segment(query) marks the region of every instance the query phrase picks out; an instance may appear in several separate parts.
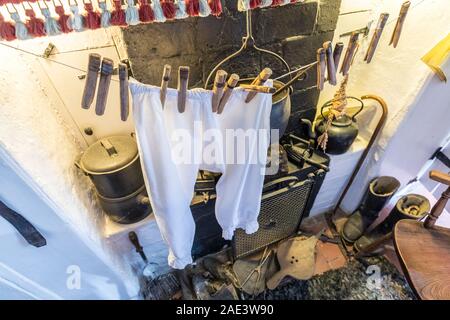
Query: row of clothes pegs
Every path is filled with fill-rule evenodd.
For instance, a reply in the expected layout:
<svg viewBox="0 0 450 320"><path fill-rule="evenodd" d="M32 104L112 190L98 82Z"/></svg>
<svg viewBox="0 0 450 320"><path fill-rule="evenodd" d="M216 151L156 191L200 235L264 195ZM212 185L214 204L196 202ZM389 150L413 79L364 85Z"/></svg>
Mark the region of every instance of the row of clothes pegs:
<svg viewBox="0 0 450 320"><path fill-rule="evenodd" d="M212 91L212 110L214 113L221 114L232 93L233 89L238 85L240 78L238 74L233 73L228 78L228 73L223 70L217 70ZM248 92L245 102L248 103L255 97L258 92L265 93L274 93L275 89L271 87L262 86L270 77L273 71L269 68L264 68L250 85L242 84L239 86L250 92ZM185 111L186 98L187 94L189 75L189 67L185 66L180 66L178 72L178 111L181 113ZM163 71L161 84L160 97L163 108L164 106L168 85L171 78L171 65L165 65Z"/></svg>
<svg viewBox="0 0 450 320"><path fill-rule="evenodd" d="M103 58L98 54L93 53L89 55L87 75L81 103L82 108L89 109L93 102L96 90L97 88L97 95L95 109L96 115L103 115L105 111L108 94L112 76L114 71L114 61L108 58ZM122 121L126 121L129 115L129 101L128 78L128 66L123 63L119 63L118 68L120 91L120 113ZM98 81L98 76L100 73L100 78Z"/></svg>

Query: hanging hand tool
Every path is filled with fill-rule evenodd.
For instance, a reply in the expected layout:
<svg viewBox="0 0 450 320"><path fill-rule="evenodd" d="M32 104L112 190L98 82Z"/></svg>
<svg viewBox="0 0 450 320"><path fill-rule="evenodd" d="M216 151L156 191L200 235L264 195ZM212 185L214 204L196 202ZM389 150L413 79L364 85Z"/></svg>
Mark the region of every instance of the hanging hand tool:
<svg viewBox="0 0 450 320"><path fill-rule="evenodd" d="M353 33L350 38L349 41L344 58L342 63L340 72L344 75L347 75L355 54L356 49L359 35L358 33Z"/></svg>
<svg viewBox="0 0 450 320"><path fill-rule="evenodd" d="M97 85L98 71L99 73L101 62L101 55L93 53L89 55L87 76L83 93L81 105L83 109L89 109L94 99L95 92Z"/></svg>
<svg viewBox="0 0 450 320"><path fill-rule="evenodd" d="M367 63L370 63L372 59L374 54L380 38L383 30L387 21L389 14L387 13L382 13L379 18L377 26L373 35L368 49L366 55L364 59Z"/></svg>
<svg viewBox="0 0 450 320"><path fill-rule="evenodd" d="M389 45L393 44L395 49L397 45L402 31L403 26L408 10L410 6L410 1L407 1L402 4L396 25L393 32Z"/></svg>
<svg viewBox="0 0 450 320"><path fill-rule="evenodd" d="M234 88L235 88L239 80L239 75L235 74L231 74L228 80L224 89L223 94L218 107L217 113L220 114L223 112L225 105L230 97Z"/></svg>
<svg viewBox="0 0 450 320"><path fill-rule="evenodd" d="M323 90L324 86L325 77L326 65L326 56L325 49L320 47L317 51L317 88L319 91Z"/></svg>
<svg viewBox="0 0 450 320"><path fill-rule="evenodd" d="M107 58L103 58L102 61L100 73L100 77L97 94L96 107L95 111L97 115L103 115L105 111L111 78L113 72L114 66L113 60Z"/></svg>
<svg viewBox="0 0 450 320"><path fill-rule="evenodd" d="M272 70L269 68L264 68L260 73L253 81L251 84L252 85L260 86L264 84L270 77L272 74ZM257 92L253 91L251 92L249 92L245 100L246 103L248 103L256 96Z"/></svg>
<svg viewBox="0 0 450 320"><path fill-rule="evenodd" d="M121 119L122 121L126 121L129 115L129 95L128 72L128 68L127 64L119 63L118 70L119 74L120 96L120 111Z"/></svg>
<svg viewBox="0 0 450 320"><path fill-rule="evenodd" d="M334 61L332 43L331 41L325 41L327 42L323 43L323 47L325 51L327 67L328 82L332 85L336 85L337 84L336 73L336 69Z"/></svg>
<svg viewBox="0 0 450 320"><path fill-rule="evenodd" d="M167 92L168 84L170 80L171 68L171 66L167 64L165 66L164 64L163 74L161 83L160 100L161 100L162 108L164 108L165 101Z"/></svg>
<svg viewBox="0 0 450 320"><path fill-rule="evenodd" d="M141 257L145 264L145 266L142 271L143 275L151 279L155 278L156 276L156 266L158 266L154 263L149 263L147 256L146 256L142 246L139 241L137 234L133 231L132 231L128 233L128 236L130 241L133 245L136 251Z"/></svg>
<svg viewBox="0 0 450 320"><path fill-rule="evenodd" d="M218 70L216 74L214 83L213 87L212 106L212 112L215 112L214 113L218 111L219 104L225 85L227 76L227 72L223 70Z"/></svg>
<svg viewBox="0 0 450 320"><path fill-rule="evenodd" d="M339 65L340 59L344 46L345 45L341 42L337 42L339 43L336 43L333 52L333 58L336 72L337 72Z"/></svg>
<svg viewBox="0 0 450 320"><path fill-rule="evenodd" d="M178 109L179 113L183 113L185 110L186 101L188 84L189 76L189 67L187 66L181 66L179 67L178 76Z"/></svg>

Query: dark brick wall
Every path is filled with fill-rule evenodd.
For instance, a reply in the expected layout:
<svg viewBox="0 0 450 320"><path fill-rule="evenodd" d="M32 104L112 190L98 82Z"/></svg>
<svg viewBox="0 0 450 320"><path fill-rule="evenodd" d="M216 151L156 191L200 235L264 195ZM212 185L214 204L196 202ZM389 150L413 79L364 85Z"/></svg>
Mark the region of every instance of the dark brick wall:
<svg viewBox="0 0 450 320"><path fill-rule="evenodd" d="M245 30L245 13L237 11L237 0L222 0L227 3L221 17L191 18L171 22L132 26L124 30L124 36L135 77L142 82L156 85L160 84L163 65L170 64L175 72L181 64L190 66L190 87L203 86L211 69L225 57L240 48ZM332 39L338 16L341 0L321 0L318 9L318 2L314 1L275 8L259 9L253 11L253 31L257 46L279 53L292 68L314 61L317 48L321 47L323 42ZM292 98L292 113L288 131L294 131L299 118L313 119L319 92L313 87L317 78L313 69L307 80L295 83ZM273 68L275 77L285 72L280 62L270 56L249 51L223 66L224 70L237 73L242 77L255 75L264 67ZM174 77L169 86L176 87L176 77Z"/></svg>

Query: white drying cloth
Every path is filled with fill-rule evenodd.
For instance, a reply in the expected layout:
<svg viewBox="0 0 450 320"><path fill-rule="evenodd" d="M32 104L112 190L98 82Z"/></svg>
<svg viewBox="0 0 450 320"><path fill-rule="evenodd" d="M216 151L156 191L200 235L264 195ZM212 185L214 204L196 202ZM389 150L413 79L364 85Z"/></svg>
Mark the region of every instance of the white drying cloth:
<svg viewBox="0 0 450 320"><path fill-rule="evenodd" d="M197 176L199 169L223 173L216 187L217 197L215 210L217 220L223 230L223 238L230 240L236 228L242 228L248 233L256 232L258 228L257 218L259 213L265 165L270 133L270 114L272 103L271 95L258 93L250 103L244 103L247 92L239 88L235 88L221 115L213 113L211 105L213 92L201 89L188 90L185 112L179 113L177 107L177 90L168 88L164 109L160 100L160 88L131 81L130 85L133 101L133 113L141 163L154 214L162 235L169 248L168 264L172 267L181 269L192 262L191 252L195 231L195 225L190 208ZM238 139L229 139L229 135L246 133L246 143L235 143Z"/></svg>

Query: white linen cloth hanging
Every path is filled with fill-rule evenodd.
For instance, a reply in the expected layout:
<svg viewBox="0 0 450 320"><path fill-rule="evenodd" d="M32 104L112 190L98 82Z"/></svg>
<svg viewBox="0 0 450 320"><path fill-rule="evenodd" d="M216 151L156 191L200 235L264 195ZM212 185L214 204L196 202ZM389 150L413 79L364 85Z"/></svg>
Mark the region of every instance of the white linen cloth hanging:
<svg viewBox="0 0 450 320"><path fill-rule="evenodd" d="M168 88L164 109L160 100L160 88L131 80L130 87L133 103L133 114L136 130L136 135L145 182L150 198L154 214L162 235L169 248L168 262L171 267L181 269L192 262L191 252L195 231L195 225L190 208L190 204L194 193L194 187L199 169L223 173L216 186L217 197L215 211L217 220L223 231L223 237L227 240L231 239L236 228L242 228L248 233L256 232L258 228L258 219L264 176L265 163L270 135L270 114L272 103L272 95L259 93L249 104L244 102L247 92L239 88L234 89L232 95L228 101L222 114L213 114L211 104L213 92L202 89L188 90L185 113L179 113L177 107L177 90ZM235 140L226 137L235 134L247 133L244 151Z"/></svg>

